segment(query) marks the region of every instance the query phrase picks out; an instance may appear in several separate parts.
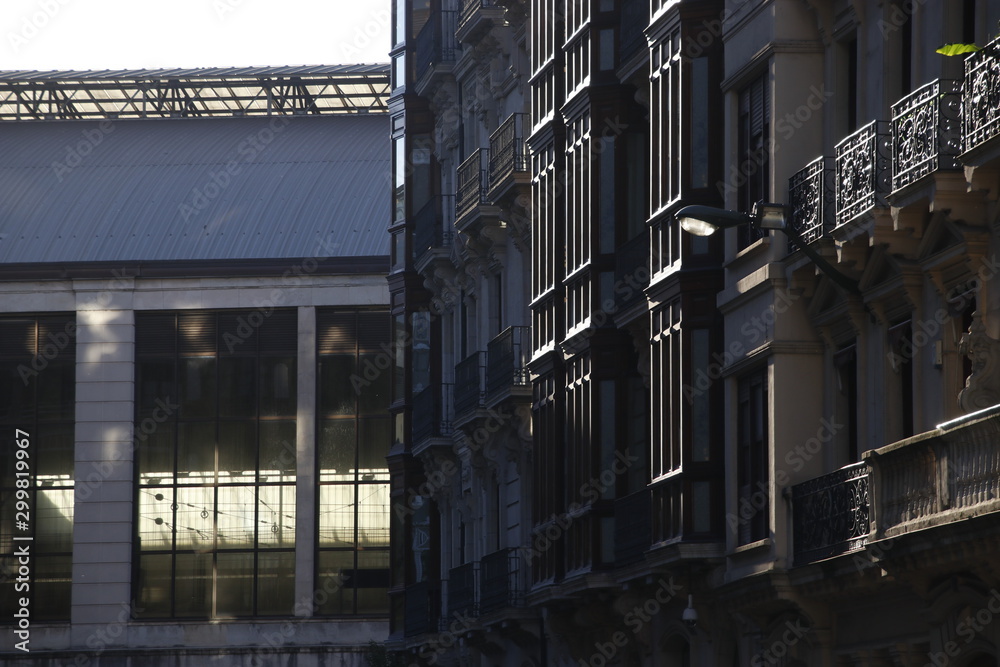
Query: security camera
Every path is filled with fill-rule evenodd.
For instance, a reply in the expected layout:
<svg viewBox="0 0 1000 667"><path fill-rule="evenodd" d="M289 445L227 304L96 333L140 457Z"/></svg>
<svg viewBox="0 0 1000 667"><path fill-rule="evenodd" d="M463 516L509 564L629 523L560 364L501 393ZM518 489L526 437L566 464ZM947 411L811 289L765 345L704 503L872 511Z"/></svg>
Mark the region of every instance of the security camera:
<svg viewBox="0 0 1000 667"><path fill-rule="evenodd" d="M698 615L696 611L693 607L693 595L688 595L688 606L683 611L682 616L682 620L688 627L693 628L697 625L698 619Z"/></svg>

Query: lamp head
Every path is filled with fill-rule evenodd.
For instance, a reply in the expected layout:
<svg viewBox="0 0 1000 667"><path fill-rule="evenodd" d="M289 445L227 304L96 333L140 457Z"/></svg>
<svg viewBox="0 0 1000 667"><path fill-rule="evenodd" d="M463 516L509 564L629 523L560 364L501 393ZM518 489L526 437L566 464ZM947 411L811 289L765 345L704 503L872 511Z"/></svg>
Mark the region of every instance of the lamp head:
<svg viewBox="0 0 1000 667"><path fill-rule="evenodd" d="M756 225L761 229L766 229L770 230L774 229L783 231L787 229L788 223L787 206L777 203L768 203L761 201L754 205L753 217L756 221Z"/></svg>
<svg viewBox="0 0 1000 667"><path fill-rule="evenodd" d="M699 205L690 205L682 208L676 212L675 216L684 230L698 236L709 236L719 229L734 227L752 222L752 218L744 213L737 212Z"/></svg>

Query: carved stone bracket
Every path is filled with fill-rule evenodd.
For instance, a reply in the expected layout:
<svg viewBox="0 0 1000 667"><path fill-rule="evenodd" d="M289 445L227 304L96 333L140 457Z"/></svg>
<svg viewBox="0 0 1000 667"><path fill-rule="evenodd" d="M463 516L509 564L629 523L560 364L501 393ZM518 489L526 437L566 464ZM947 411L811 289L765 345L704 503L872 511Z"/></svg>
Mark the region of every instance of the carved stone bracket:
<svg viewBox="0 0 1000 667"><path fill-rule="evenodd" d="M978 310L973 316L973 321L969 331L962 336L959 349L961 353L969 357L972 362L972 372L966 382L965 388L959 393L959 404L966 413L974 412L1000 403L1000 342L988 335Z"/></svg>

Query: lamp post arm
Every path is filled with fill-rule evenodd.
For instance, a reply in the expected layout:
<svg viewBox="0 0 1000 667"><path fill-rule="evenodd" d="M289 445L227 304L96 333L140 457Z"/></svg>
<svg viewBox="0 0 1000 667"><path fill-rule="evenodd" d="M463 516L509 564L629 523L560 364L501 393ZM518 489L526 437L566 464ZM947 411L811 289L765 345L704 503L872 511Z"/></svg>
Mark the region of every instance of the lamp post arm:
<svg viewBox="0 0 1000 667"><path fill-rule="evenodd" d="M797 248L801 250L826 276L847 292L857 296L861 296L861 291L857 282L842 273L811 247L794 228L787 226L781 229L791 241L795 242Z"/></svg>

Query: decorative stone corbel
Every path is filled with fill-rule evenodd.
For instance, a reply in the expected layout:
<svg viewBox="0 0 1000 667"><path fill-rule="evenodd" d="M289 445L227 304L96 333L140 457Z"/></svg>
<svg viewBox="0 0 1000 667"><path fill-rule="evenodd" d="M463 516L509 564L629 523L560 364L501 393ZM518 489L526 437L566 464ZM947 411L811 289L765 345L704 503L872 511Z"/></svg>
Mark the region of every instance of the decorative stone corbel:
<svg viewBox="0 0 1000 667"><path fill-rule="evenodd" d="M965 388L959 393L958 400L961 407L966 413L974 412L1000 403L1000 341L989 336L978 310L973 316L973 321L968 332L962 336L959 347L961 353L969 357L972 362L972 372L966 382Z"/></svg>

